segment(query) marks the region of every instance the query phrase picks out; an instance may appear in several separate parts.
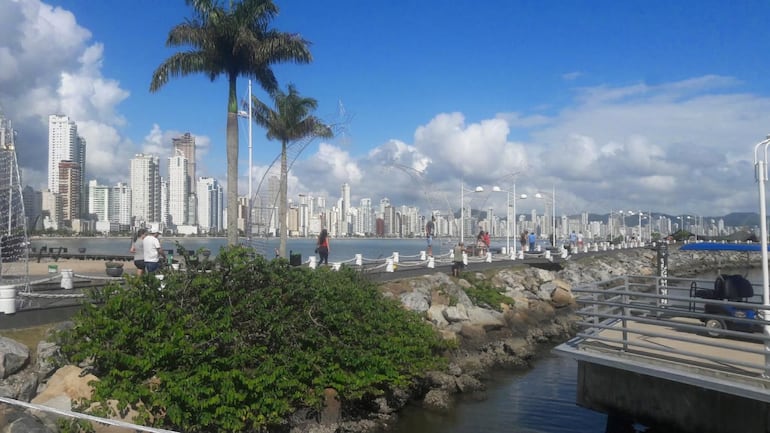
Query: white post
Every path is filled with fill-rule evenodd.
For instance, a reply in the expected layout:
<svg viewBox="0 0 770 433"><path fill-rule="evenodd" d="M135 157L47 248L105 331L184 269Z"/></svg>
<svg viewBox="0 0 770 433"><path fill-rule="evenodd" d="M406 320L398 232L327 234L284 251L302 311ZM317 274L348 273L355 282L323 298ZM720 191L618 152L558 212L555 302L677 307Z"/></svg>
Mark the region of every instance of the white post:
<svg viewBox="0 0 770 433"><path fill-rule="evenodd" d="M433 269L435 266L434 258L435 257L431 256L429 257L428 258L428 262L427 267L431 269Z"/></svg>
<svg viewBox="0 0 770 433"><path fill-rule="evenodd" d="M464 242L464 186L462 181L461 184L461 205L460 226L460 242Z"/></svg>
<svg viewBox="0 0 770 433"><path fill-rule="evenodd" d="M486 254L485 262L490 263L492 262L492 253L488 251Z"/></svg>
<svg viewBox="0 0 770 433"><path fill-rule="evenodd" d="M397 252L393 252L392 258L393 256L393 262L394 264L398 264L399 262L399 253Z"/></svg>
<svg viewBox="0 0 770 433"><path fill-rule="evenodd" d="M463 250L462 257L464 265L468 266L468 257L466 252L464 251Z"/></svg>
<svg viewBox="0 0 770 433"><path fill-rule="evenodd" d="M253 153L252 125L253 121L252 116L252 84L250 79L248 82L248 94L249 92L248 101L248 156L249 160L248 169L248 198L247 202L248 208L247 222L248 228L247 226L248 233L246 234L247 240L251 241L252 231L252 215L253 211L252 206L252 167Z"/></svg>
<svg viewBox="0 0 770 433"><path fill-rule="evenodd" d="M507 196L506 219L506 248L504 254L509 254L510 248L510 192L506 191ZM515 184L514 186L514 192L515 190ZM514 199L515 201L515 196Z"/></svg>
<svg viewBox="0 0 770 433"><path fill-rule="evenodd" d="M768 268L767 235L766 207L765 184L767 180L767 148L770 143L770 135L766 139L756 145L754 150L755 164L755 176L758 183L760 214L761 248L763 283L763 303L762 318L766 320L770 319L770 272ZM770 340L765 339L765 370L762 376L766 378L770 375ZM770 324L764 324L764 337L770 337ZM764 145L764 153L762 159L758 158L757 150Z"/></svg>
<svg viewBox="0 0 770 433"><path fill-rule="evenodd" d="M15 286L9 285L0 286L0 313L7 314L14 314L16 311L16 290Z"/></svg>
<svg viewBox="0 0 770 433"><path fill-rule="evenodd" d="M63 289L74 289L73 276L73 269L63 269L60 271L61 277L60 287Z"/></svg>
<svg viewBox="0 0 770 433"><path fill-rule="evenodd" d="M316 262L317 258L315 255L309 257L309 268L311 269L315 269L317 266Z"/></svg>
<svg viewBox="0 0 770 433"><path fill-rule="evenodd" d="M358 266L362 266L362 255L361 253L357 253L356 255L355 253L355 264Z"/></svg>
<svg viewBox="0 0 770 433"><path fill-rule="evenodd" d="M419 254L419 258L421 261L425 261L426 259L426 251L420 251Z"/></svg>
<svg viewBox="0 0 770 433"><path fill-rule="evenodd" d="M392 258L388 258L387 260L386 258L386 272L394 272L393 260Z"/></svg>

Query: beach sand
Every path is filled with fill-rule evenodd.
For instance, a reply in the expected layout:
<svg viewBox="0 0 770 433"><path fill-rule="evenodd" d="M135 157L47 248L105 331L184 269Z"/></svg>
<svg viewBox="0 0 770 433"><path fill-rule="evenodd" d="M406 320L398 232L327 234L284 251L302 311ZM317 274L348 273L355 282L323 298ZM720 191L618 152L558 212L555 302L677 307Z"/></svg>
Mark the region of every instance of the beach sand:
<svg viewBox="0 0 770 433"><path fill-rule="evenodd" d="M56 265L58 271L65 269L70 269L76 274L102 276L106 276L105 269L105 260L99 260L62 259L55 261L49 258L42 258L39 263L35 260L30 260L28 264L30 276L49 276L49 265ZM137 272L133 262L120 262L124 264L124 274L129 274L133 275Z"/></svg>

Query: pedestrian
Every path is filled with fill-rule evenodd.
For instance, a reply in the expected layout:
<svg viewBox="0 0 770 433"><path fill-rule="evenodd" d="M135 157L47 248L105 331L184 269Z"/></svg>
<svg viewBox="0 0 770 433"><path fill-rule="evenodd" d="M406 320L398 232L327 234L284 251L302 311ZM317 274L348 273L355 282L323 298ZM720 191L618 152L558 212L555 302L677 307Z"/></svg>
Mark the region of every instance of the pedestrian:
<svg viewBox="0 0 770 433"><path fill-rule="evenodd" d="M137 275L140 276L144 273L145 268L144 255L143 240L147 233L147 230L144 228L140 228L136 233L134 237L129 250L134 256L134 264L137 270Z"/></svg>
<svg viewBox="0 0 770 433"><path fill-rule="evenodd" d="M528 232L526 230L522 232L521 232L519 240L522 252L525 251L525 248L527 244L528 235L527 237Z"/></svg>
<svg viewBox="0 0 770 433"><path fill-rule="evenodd" d="M529 250L531 252L535 252L535 250L536 236L534 232L532 232L528 234Z"/></svg>
<svg viewBox="0 0 770 433"><path fill-rule="evenodd" d="M480 257L484 255L486 244L484 240L484 231L480 230L479 234L477 235L476 242L475 247L476 245L476 254Z"/></svg>
<svg viewBox="0 0 770 433"><path fill-rule="evenodd" d="M452 267L452 275L455 277L459 277L461 272L464 268L464 260L463 256L464 250L464 245L461 240L454 248L453 252L454 256Z"/></svg>
<svg viewBox="0 0 770 433"><path fill-rule="evenodd" d="M316 251L319 255L319 265L324 264L328 265L329 247L329 242L328 233L327 229L322 229L317 241Z"/></svg>
<svg viewBox="0 0 770 433"><path fill-rule="evenodd" d="M160 240L158 238L160 234L158 228L152 227L148 231L143 240L143 246L145 270L148 273L155 273L160 267L160 259L165 260L166 256L164 251L161 246Z"/></svg>
<svg viewBox="0 0 770 433"><path fill-rule="evenodd" d="M570 244L570 248L573 249L577 246L577 235L573 229L569 237Z"/></svg>
<svg viewBox="0 0 770 433"><path fill-rule="evenodd" d="M578 233L577 238L577 242L578 248L582 250L583 249L584 241L582 231Z"/></svg>
<svg viewBox="0 0 770 433"><path fill-rule="evenodd" d="M434 234L435 226L435 216L431 216L431 218L426 225L425 229L426 233L427 245L427 252L428 256L433 256L432 247L432 243Z"/></svg>

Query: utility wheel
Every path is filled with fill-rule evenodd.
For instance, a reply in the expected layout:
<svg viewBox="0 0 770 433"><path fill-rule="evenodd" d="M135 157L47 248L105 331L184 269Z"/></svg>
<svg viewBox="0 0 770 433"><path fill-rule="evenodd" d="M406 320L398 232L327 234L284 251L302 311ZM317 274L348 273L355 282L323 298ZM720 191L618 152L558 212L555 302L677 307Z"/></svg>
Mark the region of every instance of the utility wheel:
<svg viewBox="0 0 770 433"><path fill-rule="evenodd" d="M723 335L717 332L713 332L710 330L722 330L726 329L724 321L717 319L710 319L704 324L707 329L707 334L712 337L718 338Z"/></svg>

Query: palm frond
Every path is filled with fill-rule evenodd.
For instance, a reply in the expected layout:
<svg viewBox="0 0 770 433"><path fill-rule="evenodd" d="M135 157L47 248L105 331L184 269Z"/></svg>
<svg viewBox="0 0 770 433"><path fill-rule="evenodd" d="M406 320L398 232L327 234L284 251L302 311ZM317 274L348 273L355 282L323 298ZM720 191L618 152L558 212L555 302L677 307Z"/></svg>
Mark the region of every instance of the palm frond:
<svg viewBox="0 0 770 433"><path fill-rule="evenodd" d="M184 76L195 73L206 73L210 78L218 76L222 71L213 64L209 62L204 52L198 51L189 51L174 54L160 65L154 72L152 78L150 86L150 91L155 92L167 83L171 77Z"/></svg>

